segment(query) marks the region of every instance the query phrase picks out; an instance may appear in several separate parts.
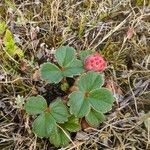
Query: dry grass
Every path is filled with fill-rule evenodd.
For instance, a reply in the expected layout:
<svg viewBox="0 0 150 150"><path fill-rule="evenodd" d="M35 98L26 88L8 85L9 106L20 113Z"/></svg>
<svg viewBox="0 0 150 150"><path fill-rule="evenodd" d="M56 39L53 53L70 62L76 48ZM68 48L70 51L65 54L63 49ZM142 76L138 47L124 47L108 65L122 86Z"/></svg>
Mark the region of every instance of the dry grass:
<svg viewBox="0 0 150 150"><path fill-rule="evenodd" d="M41 63L50 58L52 51L61 45L69 44L79 51L87 49L93 49L99 51L104 55L108 62L108 68L105 73L107 79L114 89L116 100L112 111L107 114L108 117L106 122L102 124L97 129L93 129L78 133L74 141L74 145L72 144L61 150L73 150L77 149L88 150L150 150L150 127L144 124L145 121L150 126L150 116L148 113L150 110L150 25L150 0L42 0L2 0L0 3L0 9L1 19L5 20L9 28L14 34L17 44L25 53L25 58L21 61L10 59L2 48L0 50L0 107L1 111L0 118L0 149L7 150L51 150L56 149L46 140L42 140L36 137L31 131L31 121L22 108L22 105L16 107L16 98L18 95L23 96L25 100L27 97L39 93L35 81L36 77L36 71Z"/></svg>

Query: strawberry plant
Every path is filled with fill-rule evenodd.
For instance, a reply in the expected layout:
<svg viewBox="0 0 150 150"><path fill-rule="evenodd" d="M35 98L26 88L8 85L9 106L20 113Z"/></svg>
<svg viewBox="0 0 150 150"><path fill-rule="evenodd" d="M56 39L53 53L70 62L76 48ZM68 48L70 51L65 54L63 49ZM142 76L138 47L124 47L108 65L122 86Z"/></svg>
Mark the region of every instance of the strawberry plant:
<svg viewBox="0 0 150 150"><path fill-rule="evenodd" d="M84 118L89 125L95 127L105 120L104 112L105 113L111 110L114 100L113 93L103 86L104 84L104 74L102 73L106 67L106 63L102 56L101 57L98 53L92 54L91 51L87 51L81 52L78 57L74 48L68 46L64 46L57 49L54 56L57 62L55 63L47 62L41 65L40 71L41 73L41 78L49 84L62 82L61 87L64 91L67 91L67 100L62 97L57 98L51 102L48 107L46 100L41 95L29 97L25 105L25 109L28 114L36 116L36 117L32 125L34 133L39 137L42 138L44 137L49 138L50 142L57 147L67 145L71 139L70 137L70 133L79 131L81 128L81 119ZM71 88L67 82L66 77L70 77L74 78L74 84L75 90L72 91L67 89Z"/></svg>
<svg viewBox="0 0 150 150"><path fill-rule="evenodd" d="M56 54L55 52L55 57L58 63L57 65L53 64L49 62L45 63L41 66L41 75L43 79L48 81L50 83L57 83L61 81L64 77L73 77L74 75L78 75L83 72L83 65L82 61L76 58L76 53L74 48L66 46L64 46L62 47L57 49Z"/></svg>
<svg viewBox="0 0 150 150"><path fill-rule="evenodd" d="M33 96L28 99L26 104L25 105L26 112L30 114L31 115L35 115L37 116L32 125L33 129L33 130L37 135L37 136L41 138L46 137L50 139L50 142L57 146L64 145L66 145L69 141L69 132L67 131L78 131L80 128L80 126L78 122L78 118L69 115L67 107L63 104L62 100L58 98L59 99L54 100L48 107L46 101L43 97L38 95L39 96ZM63 130L62 128L63 126Z"/></svg>
<svg viewBox="0 0 150 150"><path fill-rule="evenodd" d="M96 72L88 72L87 74L83 74L80 78L77 84L77 86L79 90L74 92L69 95L69 100L68 104L70 107L70 113L75 115L76 117L80 118L85 117L85 118L90 125L97 125L104 120L104 116L103 113L105 113L111 109L113 102L113 96L111 92L105 88L102 88L102 86L104 82L103 75L100 74Z"/></svg>

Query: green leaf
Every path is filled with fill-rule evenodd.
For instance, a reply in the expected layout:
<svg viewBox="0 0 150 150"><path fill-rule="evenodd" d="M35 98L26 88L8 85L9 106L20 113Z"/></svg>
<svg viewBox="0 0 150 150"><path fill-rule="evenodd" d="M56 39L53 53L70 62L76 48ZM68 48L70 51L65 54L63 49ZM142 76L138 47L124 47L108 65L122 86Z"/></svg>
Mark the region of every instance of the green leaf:
<svg viewBox="0 0 150 150"><path fill-rule="evenodd" d="M81 76L78 82L78 86L80 90L81 91L86 92L90 92L90 91L101 87L104 83L104 78L102 74L95 72L88 72L88 73Z"/></svg>
<svg viewBox="0 0 150 150"><path fill-rule="evenodd" d="M64 71L62 72L64 77L73 77L74 75L78 75L84 71L83 65L81 61L76 59L74 60L70 63L68 67L64 68Z"/></svg>
<svg viewBox="0 0 150 150"><path fill-rule="evenodd" d="M84 95L83 93L78 91L79 92L73 92L73 93L69 95L69 100L68 104L70 107L70 113L74 115L79 118L82 118L83 117L89 112L90 108L89 102L85 99L84 100Z"/></svg>
<svg viewBox="0 0 150 150"><path fill-rule="evenodd" d="M11 31L7 29L3 39L3 42L7 52L11 55L14 55L15 53L15 44L12 33L10 32Z"/></svg>
<svg viewBox="0 0 150 150"><path fill-rule="evenodd" d="M36 114L40 114L44 112L47 107L47 104L45 99L41 96L32 96L34 97L30 97L27 101L25 105L25 109L27 113L34 115Z"/></svg>
<svg viewBox="0 0 150 150"><path fill-rule="evenodd" d="M50 134L56 125L56 123L54 119L50 113L46 112L47 113L43 113L37 117L34 121L32 127L33 125L33 130L37 135L37 136L41 138L45 137L49 137Z"/></svg>
<svg viewBox="0 0 150 150"><path fill-rule="evenodd" d="M76 132L80 130L81 128L79 121L80 120L76 117L72 116L70 117L69 117L68 121L65 123L61 125L61 126L71 132Z"/></svg>
<svg viewBox="0 0 150 150"><path fill-rule="evenodd" d="M68 105L70 106L70 113L74 115L79 118L81 118L85 116L89 113L91 107L97 111L100 112L104 113L110 110L113 104L114 99L113 96L112 92L108 90L105 88L101 88L104 82L103 77L102 75L96 72L88 72L88 73L81 76L77 84L79 88L80 91L73 92L71 95L70 93Z"/></svg>
<svg viewBox="0 0 150 150"><path fill-rule="evenodd" d="M46 80L50 83L56 83L60 82L63 77L60 69L55 65L51 63L48 62L41 65L41 71L40 69L42 79Z"/></svg>
<svg viewBox="0 0 150 150"><path fill-rule="evenodd" d="M81 118L85 116L89 113L90 109L90 105L91 106L97 111L105 113L105 112L109 111L112 107L114 98L113 99L113 94L108 90L104 88L100 88L102 89L97 89L93 90L88 94L90 95L86 95L86 93L78 91L71 94L70 93L68 105L70 106L70 113L74 115L79 118Z"/></svg>
<svg viewBox="0 0 150 150"><path fill-rule="evenodd" d="M51 143L55 145L57 147L59 147L62 146L60 147L68 145L70 141L68 137L70 137L69 133L65 130L63 130L57 127L56 126L50 135L49 139Z"/></svg>
<svg viewBox="0 0 150 150"><path fill-rule="evenodd" d="M80 58L84 63L85 58L94 52L91 50L84 50L86 51L81 51L80 54Z"/></svg>
<svg viewBox="0 0 150 150"><path fill-rule="evenodd" d="M114 98L112 92L105 88L100 88L102 89L97 89L90 92L88 99L89 102L93 108L94 109L100 112L106 113L107 111L111 110L113 104Z"/></svg>
<svg viewBox="0 0 150 150"><path fill-rule="evenodd" d="M61 67L66 67L74 60L75 56L75 49L71 47L67 46L63 46L61 47L56 50L55 57L57 59L58 63Z"/></svg>
<svg viewBox="0 0 150 150"><path fill-rule="evenodd" d="M86 117L85 115L85 118L89 125L93 126L97 126L102 122L104 121L105 117L102 113L98 112L93 109L92 108Z"/></svg>
<svg viewBox="0 0 150 150"><path fill-rule="evenodd" d="M35 120L33 124L33 129L36 134L40 137L49 137L50 134L54 127L56 127L57 124L55 123L63 123L67 121L68 121L69 114L67 108L60 99L58 99L51 103L49 107L47 107L47 104L45 99L41 96L38 96L34 97L34 96L29 98L25 105L25 108L28 113L31 114L35 115L36 114L40 114Z"/></svg>
<svg viewBox="0 0 150 150"><path fill-rule="evenodd" d="M58 99L56 100L50 104L50 108L52 116L53 116L56 121L56 122L60 123L64 123L64 122L68 121L69 114L67 108L63 103L62 100Z"/></svg>
<svg viewBox="0 0 150 150"><path fill-rule="evenodd" d="M7 27L6 23L5 22L0 20L0 34L3 34L5 31Z"/></svg>
<svg viewBox="0 0 150 150"><path fill-rule="evenodd" d="M24 54L22 50L16 45L14 40L13 37L13 36L10 30L7 29L3 39L3 44L4 42L5 49L8 53L9 55L13 56L17 54L20 58L23 58L24 56Z"/></svg>

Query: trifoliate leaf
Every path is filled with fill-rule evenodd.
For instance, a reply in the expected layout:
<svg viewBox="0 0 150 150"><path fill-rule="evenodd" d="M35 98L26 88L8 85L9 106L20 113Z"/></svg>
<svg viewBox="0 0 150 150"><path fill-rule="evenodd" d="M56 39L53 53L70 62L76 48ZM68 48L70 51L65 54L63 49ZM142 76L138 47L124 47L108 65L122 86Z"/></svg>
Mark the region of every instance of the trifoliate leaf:
<svg viewBox="0 0 150 150"><path fill-rule="evenodd" d="M57 60L59 65L62 67L66 67L74 60L75 56L75 49L72 47L67 46L63 46L59 48L56 50L55 56Z"/></svg>
<svg viewBox="0 0 150 150"><path fill-rule="evenodd" d="M37 97L32 96L34 97L30 97L25 105L25 108L28 113L31 114L35 115L36 114L40 114L35 120L33 124L33 129L36 134L40 137L49 137L50 134L54 127L56 127L57 123L63 123L67 121L68 121L69 114L67 108L60 99L58 99L51 103L49 107L47 107L47 104L45 99L41 96L35 96Z"/></svg>
<svg viewBox="0 0 150 150"><path fill-rule="evenodd" d="M60 82L63 77L60 69L55 65L51 63L47 62L47 63L42 64L41 68L40 72L41 70L41 75L42 79L46 80L50 83L56 83Z"/></svg>
<svg viewBox="0 0 150 150"><path fill-rule="evenodd" d="M102 113L98 112L93 109L92 108L86 117L85 115L85 118L89 125L94 126L98 126L99 124L100 123L104 121L105 117Z"/></svg>
<svg viewBox="0 0 150 150"><path fill-rule="evenodd" d="M89 111L90 109L90 105L88 101L86 99L85 101L84 94L84 93L77 91L79 92L73 92L71 95L70 93L68 105L70 106L70 113L74 115L79 118L81 118L86 115Z"/></svg>
<svg viewBox="0 0 150 150"><path fill-rule="evenodd" d="M84 71L83 65L81 61L76 59L72 61L68 66L69 67L64 68L64 71L62 72L64 77L73 77L74 75L78 75Z"/></svg>
<svg viewBox="0 0 150 150"><path fill-rule="evenodd" d="M67 121L69 116L69 114L67 108L63 103L62 100L58 99L56 100L50 104L51 113L54 118L56 121L56 122L61 123L63 123Z"/></svg>
<svg viewBox="0 0 150 150"><path fill-rule="evenodd" d="M30 97L27 101L25 105L25 109L27 113L34 115L43 113L47 107L47 104L45 99L41 96L32 96L34 97Z"/></svg>
<svg viewBox="0 0 150 150"><path fill-rule="evenodd" d="M68 105L70 106L70 113L74 115L79 118L81 118L88 115L89 111L90 111L91 107L95 110L101 113L101 112L104 113L110 110L112 106L114 98L112 92L108 90L105 88L101 88L104 82L103 77L102 75L96 72L88 72L88 73L81 76L79 80L77 85L78 85L80 91L73 92L71 95L70 93Z"/></svg>
<svg viewBox="0 0 150 150"><path fill-rule="evenodd" d="M68 105L70 106L70 113L74 115L79 118L81 118L85 116L89 113L91 107L97 111L100 112L104 113L110 110L113 104L114 99L113 96L112 92L108 90L105 88L100 88L96 89L90 91L92 92L85 92L77 91L70 94L69 99ZM92 83L92 80L91 81Z"/></svg>
<svg viewBox="0 0 150 150"><path fill-rule="evenodd" d="M72 116L68 118L68 121L61 125L64 129L66 129L71 132L75 132L80 130L81 128L79 121L79 118Z"/></svg>
<svg viewBox="0 0 150 150"><path fill-rule="evenodd" d="M50 135L49 139L51 143L55 145L57 147L59 147L62 146L60 147L68 145L70 141L68 137L70 137L69 133L65 130L63 130L55 126L55 127L51 134Z"/></svg>
<svg viewBox="0 0 150 150"><path fill-rule="evenodd" d="M49 137L50 134L56 125L56 123L54 119L50 113L46 112L41 114L34 120L32 127L33 125L33 130L37 135L37 136L41 138L45 137Z"/></svg>
<svg viewBox="0 0 150 150"><path fill-rule="evenodd" d="M88 73L81 76L78 82L78 86L80 90L81 91L86 92L90 92L92 90L99 88L104 84L104 79L102 78L104 78L102 74L95 72L88 72Z"/></svg>
<svg viewBox="0 0 150 150"><path fill-rule="evenodd" d="M93 108L94 109L100 112L101 112L105 113L111 109L112 105L114 100L112 92L105 88L100 88L102 89L97 89L90 92L89 97L87 98L89 102Z"/></svg>

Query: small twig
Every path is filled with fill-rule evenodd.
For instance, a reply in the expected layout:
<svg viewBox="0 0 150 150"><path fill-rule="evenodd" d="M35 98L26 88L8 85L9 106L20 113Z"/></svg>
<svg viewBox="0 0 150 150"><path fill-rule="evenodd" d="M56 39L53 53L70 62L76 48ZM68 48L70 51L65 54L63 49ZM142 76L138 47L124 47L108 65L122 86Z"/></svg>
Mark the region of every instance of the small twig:
<svg viewBox="0 0 150 150"><path fill-rule="evenodd" d="M57 125L64 133L67 137L72 143L74 146L76 145L68 135L62 127L57 124Z"/></svg>

